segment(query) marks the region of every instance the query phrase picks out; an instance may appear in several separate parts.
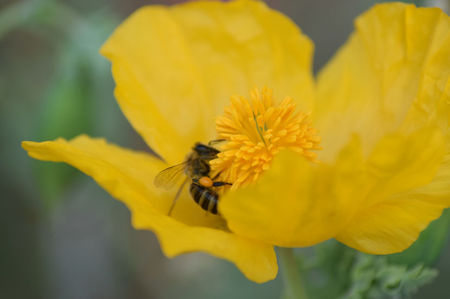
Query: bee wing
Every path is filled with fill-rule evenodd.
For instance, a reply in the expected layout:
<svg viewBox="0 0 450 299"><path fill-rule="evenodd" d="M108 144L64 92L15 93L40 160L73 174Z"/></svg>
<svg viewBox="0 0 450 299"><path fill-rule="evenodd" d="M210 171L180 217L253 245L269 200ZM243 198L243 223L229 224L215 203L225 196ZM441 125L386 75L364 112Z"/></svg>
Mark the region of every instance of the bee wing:
<svg viewBox="0 0 450 299"><path fill-rule="evenodd" d="M180 180L183 176L186 166L187 162L184 162L167 168L158 173L154 179L154 185L157 187L166 189L170 189L176 185Z"/></svg>

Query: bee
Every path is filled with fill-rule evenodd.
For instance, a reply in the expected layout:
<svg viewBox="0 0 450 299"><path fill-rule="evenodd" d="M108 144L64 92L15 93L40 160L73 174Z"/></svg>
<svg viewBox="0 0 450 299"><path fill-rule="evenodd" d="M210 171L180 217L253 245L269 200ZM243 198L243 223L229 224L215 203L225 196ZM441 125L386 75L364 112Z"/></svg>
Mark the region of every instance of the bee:
<svg viewBox="0 0 450 299"><path fill-rule="evenodd" d="M215 188L232 184L227 182L215 181L220 174L216 174L212 179L210 176L211 168L209 162L216 158L220 151L211 145L224 140L213 140L206 145L198 142L194 144L192 151L187 157L185 161L179 164L167 168L158 173L154 180L155 187L162 187L166 189L170 189L179 181L182 174L186 175L176 194L168 213L170 215L186 183L190 181L190 186L189 191L194 201L204 210L213 214L218 214L217 206L219 199L219 195Z"/></svg>

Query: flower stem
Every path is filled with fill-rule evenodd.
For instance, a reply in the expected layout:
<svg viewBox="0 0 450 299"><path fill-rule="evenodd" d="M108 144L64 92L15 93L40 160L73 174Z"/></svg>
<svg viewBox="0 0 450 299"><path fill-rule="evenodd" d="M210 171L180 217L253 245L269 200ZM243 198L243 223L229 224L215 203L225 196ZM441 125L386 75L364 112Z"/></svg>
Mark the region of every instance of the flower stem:
<svg viewBox="0 0 450 299"><path fill-rule="evenodd" d="M303 283L299 271L296 259L292 248L278 248L279 257L280 257L281 270L283 275L285 286L286 298L291 299L308 299L308 297L303 286Z"/></svg>

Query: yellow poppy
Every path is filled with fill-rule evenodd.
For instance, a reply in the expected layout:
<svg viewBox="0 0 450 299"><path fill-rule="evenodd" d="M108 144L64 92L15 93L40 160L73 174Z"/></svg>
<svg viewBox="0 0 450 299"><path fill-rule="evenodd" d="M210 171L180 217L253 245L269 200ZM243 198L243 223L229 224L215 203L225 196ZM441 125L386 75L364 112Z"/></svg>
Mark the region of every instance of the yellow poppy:
<svg viewBox="0 0 450 299"><path fill-rule="evenodd" d="M397 3L376 5L357 19L355 32L314 80L311 71L313 45L288 18L261 2L240 0L231 2L192 2L171 7L151 6L141 8L120 25L100 51L112 62L112 72L117 85L115 95L124 114L144 139L167 163L151 155L124 149L107 143L103 140L81 136L69 141L61 139L43 143L24 142L23 146L34 159L69 163L92 177L114 197L124 202L131 211L134 228L154 230L158 237L163 251L169 258L184 252L203 251L232 262L252 281L263 282L275 278L278 268L273 246L295 247L310 246L331 238L364 252L386 254L402 251L413 243L424 228L450 205L450 20L441 10ZM191 198L185 189L171 216L167 213L176 192L156 188L152 182L157 173L166 167L183 161L196 141L207 142L218 137L227 139L218 158L210 163L223 180L234 183L220 199L220 216L205 213Z"/></svg>

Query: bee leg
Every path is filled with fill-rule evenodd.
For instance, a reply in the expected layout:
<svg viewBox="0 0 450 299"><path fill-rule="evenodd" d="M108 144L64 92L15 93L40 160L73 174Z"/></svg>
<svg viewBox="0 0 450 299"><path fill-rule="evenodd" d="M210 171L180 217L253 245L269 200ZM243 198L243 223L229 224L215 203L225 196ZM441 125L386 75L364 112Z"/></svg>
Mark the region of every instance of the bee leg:
<svg viewBox="0 0 450 299"><path fill-rule="evenodd" d="M213 146L218 143L224 142L226 139L214 139L216 140L212 140L208 142L208 146Z"/></svg>
<svg viewBox="0 0 450 299"><path fill-rule="evenodd" d="M189 179L188 176L183 182L178 190L172 203L168 212L168 216L170 216L178 199L181 194L181 192L185 185Z"/></svg>
<svg viewBox="0 0 450 299"><path fill-rule="evenodd" d="M226 185L232 185L232 183L224 182L213 182L213 186L216 187L218 187Z"/></svg>
<svg viewBox="0 0 450 299"><path fill-rule="evenodd" d="M211 179L214 181L220 176L221 172L219 172Z"/></svg>

